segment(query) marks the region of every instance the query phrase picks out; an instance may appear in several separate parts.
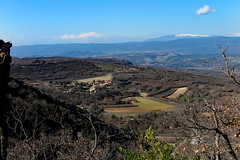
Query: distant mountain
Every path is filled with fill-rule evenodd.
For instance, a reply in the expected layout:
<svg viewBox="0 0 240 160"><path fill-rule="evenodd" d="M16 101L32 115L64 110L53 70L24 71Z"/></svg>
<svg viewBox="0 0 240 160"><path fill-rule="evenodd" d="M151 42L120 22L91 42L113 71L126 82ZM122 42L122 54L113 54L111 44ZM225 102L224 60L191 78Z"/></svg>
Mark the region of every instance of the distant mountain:
<svg viewBox="0 0 240 160"><path fill-rule="evenodd" d="M240 53L240 37L203 37L189 38L170 40L173 36L169 36L164 38L169 40L167 41L150 41L138 42L116 43L102 43L84 44L80 43L70 44L41 45L17 46L12 48L12 55L15 57L50 57L54 56L71 57L110 57L114 55L123 54L128 54L151 53L164 53L162 52L171 53L176 53L180 55L206 56L218 54L220 50L217 45L218 44L222 45L223 48L229 46L228 54L236 55Z"/></svg>
<svg viewBox="0 0 240 160"><path fill-rule="evenodd" d="M147 40L148 41L170 41L182 39L198 39L205 38L209 38L220 37L218 38L222 37L222 38L225 36L208 36L194 35L196 36L189 34L190 35L186 34L184 35L171 35L163 36Z"/></svg>
<svg viewBox="0 0 240 160"><path fill-rule="evenodd" d="M166 35L168 36L163 36L155 38L153 38L146 41L169 41L176 40L177 39L175 35Z"/></svg>

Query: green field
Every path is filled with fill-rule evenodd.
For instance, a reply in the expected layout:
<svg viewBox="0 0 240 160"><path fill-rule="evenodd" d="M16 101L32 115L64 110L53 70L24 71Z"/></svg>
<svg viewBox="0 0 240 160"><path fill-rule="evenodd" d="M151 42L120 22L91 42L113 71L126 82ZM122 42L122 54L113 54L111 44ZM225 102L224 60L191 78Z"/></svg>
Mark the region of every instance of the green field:
<svg viewBox="0 0 240 160"><path fill-rule="evenodd" d="M137 105L140 107L141 107L149 111L154 111L158 110L167 111L173 109L175 106L164 103L163 103L156 101L146 98L142 97L132 97L138 102L132 101L132 104Z"/></svg>
<svg viewBox="0 0 240 160"><path fill-rule="evenodd" d="M125 112L146 112L146 109L145 109L141 107L119 107L117 108L105 108L104 111L110 113Z"/></svg>
<svg viewBox="0 0 240 160"><path fill-rule="evenodd" d="M130 97L123 100L131 100L131 103L135 105L137 105L137 107L117 107L105 108L104 110L104 114L107 115L111 115L113 114L118 117L136 116L143 113L151 111L170 111L174 109L176 107L173 105L171 105L157 101L142 97Z"/></svg>

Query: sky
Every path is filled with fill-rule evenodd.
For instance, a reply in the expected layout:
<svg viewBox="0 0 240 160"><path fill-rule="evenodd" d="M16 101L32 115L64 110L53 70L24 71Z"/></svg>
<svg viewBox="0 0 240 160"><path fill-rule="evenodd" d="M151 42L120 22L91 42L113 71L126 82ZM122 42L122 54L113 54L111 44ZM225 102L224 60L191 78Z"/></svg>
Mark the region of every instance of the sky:
<svg viewBox="0 0 240 160"><path fill-rule="evenodd" d="M167 35L186 36L208 36L213 35L232 36L240 36L240 0L0 0L1 4L0 15L0 38L6 41L11 41L16 46L22 45L43 44L81 43L110 43L136 41L141 41Z"/></svg>

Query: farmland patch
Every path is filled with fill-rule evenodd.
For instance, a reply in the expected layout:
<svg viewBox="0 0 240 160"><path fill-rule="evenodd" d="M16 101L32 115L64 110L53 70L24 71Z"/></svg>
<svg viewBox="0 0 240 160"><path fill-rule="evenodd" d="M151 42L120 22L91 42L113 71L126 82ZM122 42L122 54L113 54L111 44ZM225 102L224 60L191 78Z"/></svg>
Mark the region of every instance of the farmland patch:
<svg viewBox="0 0 240 160"><path fill-rule="evenodd" d="M101 76L89 78L76 80L78 81L76 82L82 83L80 82L89 83L94 81L98 82L96 81L108 81L112 79L112 76L108 75L106 76Z"/></svg>
<svg viewBox="0 0 240 160"><path fill-rule="evenodd" d="M141 107L149 111L155 111L159 110L164 111L172 110L175 106L164 103L158 101L152 100L148 98L140 97L134 97L135 99L136 100L132 101L132 104L137 105L140 107Z"/></svg>

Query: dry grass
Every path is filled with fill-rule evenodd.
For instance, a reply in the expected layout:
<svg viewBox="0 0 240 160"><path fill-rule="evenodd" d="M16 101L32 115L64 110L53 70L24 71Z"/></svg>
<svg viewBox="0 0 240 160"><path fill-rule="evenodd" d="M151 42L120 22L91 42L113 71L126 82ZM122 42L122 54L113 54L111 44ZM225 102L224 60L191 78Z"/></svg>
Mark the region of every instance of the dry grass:
<svg viewBox="0 0 240 160"><path fill-rule="evenodd" d="M179 97L185 93L186 91L187 93L188 87L181 87L183 88L178 88L174 93L167 97L167 98L171 99L175 99Z"/></svg>
<svg viewBox="0 0 240 160"><path fill-rule="evenodd" d="M76 81L80 83L82 82L87 83L89 83L95 81L100 81L98 80L103 81L103 80L106 81L110 80L113 78L109 75L105 76L102 76L90 78L82 79Z"/></svg>
<svg viewBox="0 0 240 160"><path fill-rule="evenodd" d="M142 93L139 89L139 92L140 96L145 97L146 97L150 94L143 92Z"/></svg>

